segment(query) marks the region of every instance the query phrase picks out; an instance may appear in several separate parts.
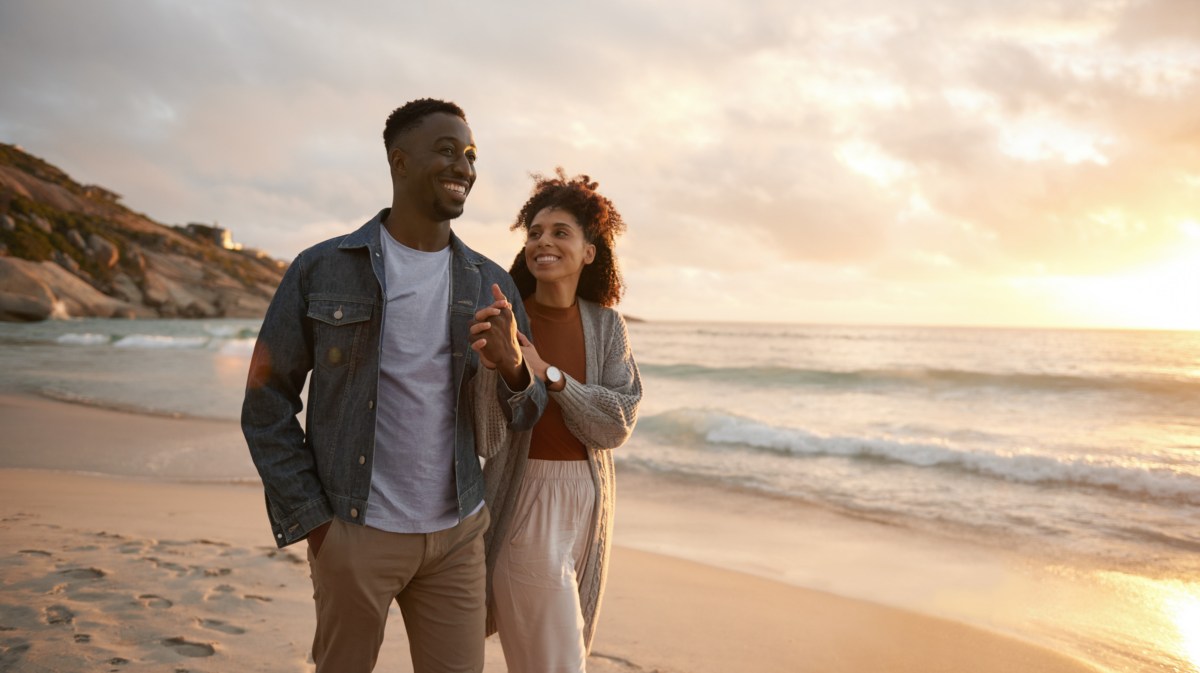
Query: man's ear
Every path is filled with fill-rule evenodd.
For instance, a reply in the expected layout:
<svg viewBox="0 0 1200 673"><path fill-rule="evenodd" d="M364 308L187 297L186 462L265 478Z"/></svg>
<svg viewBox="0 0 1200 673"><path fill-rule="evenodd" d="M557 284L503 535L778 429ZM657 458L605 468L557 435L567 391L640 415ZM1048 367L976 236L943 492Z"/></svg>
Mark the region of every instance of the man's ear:
<svg viewBox="0 0 1200 673"><path fill-rule="evenodd" d="M401 148L397 147L393 147L388 153L388 157L389 165L393 174L402 176L406 175L406 168L407 156Z"/></svg>

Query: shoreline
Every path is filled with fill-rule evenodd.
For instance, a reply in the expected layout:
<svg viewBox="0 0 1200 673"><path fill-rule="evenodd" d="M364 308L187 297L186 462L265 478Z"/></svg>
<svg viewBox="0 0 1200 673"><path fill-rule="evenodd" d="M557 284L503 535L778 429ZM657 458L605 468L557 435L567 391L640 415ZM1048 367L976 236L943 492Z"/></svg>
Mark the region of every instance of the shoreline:
<svg viewBox="0 0 1200 673"><path fill-rule="evenodd" d="M169 663L190 670L305 671L314 617L303 543L277 551L269 534L260 490L247 484L182 481L203 458L224 465L239 457L249 463L236 423L148 417L25 396L0 394L0 421L7 429L0 441L0 525L8 544L0 565L5 592L0 607L0 662L23 671L85 669L107 664L120 671L161 670ZM961 588L980 581L978 562L991 554L952 545L903 545L912 532L871 522L857 524L814 508L789 508L786 516L759 498L712 494L651 475L620 472L614 559L590 667L594 672L654 670L672 673L739 670L836 671L1081 673L1100 670L1064 653L953 616L956 608L915 611L899 607L925 588L894 586L893 571L941 557L933 580ZM154 456L163 461L159 468L124 477L55 470L111 461L114 453L131 464ZM411 670L398 611L393 618L378 670ZM505 671L497 638L488 639L486 671ZM843 589L873 578L861 593L876 594L873 601ZM954 598L986 612L977 595ZM164 453L183 449L190 460L165 460ZM10 467L16 458L35 464L34 457L52 464Z"/></svg>

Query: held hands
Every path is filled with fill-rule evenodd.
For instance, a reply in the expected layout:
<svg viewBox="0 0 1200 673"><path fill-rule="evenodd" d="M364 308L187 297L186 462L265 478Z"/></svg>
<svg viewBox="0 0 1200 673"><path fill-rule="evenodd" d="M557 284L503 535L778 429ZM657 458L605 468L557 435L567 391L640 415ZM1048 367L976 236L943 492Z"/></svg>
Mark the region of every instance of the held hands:
<svg viewBox="0 0 1200 673"><path fill-rule="evenodd" d="M497 369L511 389L523 388L529 383L523 364L522 350L517 338L518 334L511 304L501 290L498 284L492 284L492 293L495 301L490 305L476 312L475 321L470 328L471 348L479 354L481 364L490 369Z"/></svg>

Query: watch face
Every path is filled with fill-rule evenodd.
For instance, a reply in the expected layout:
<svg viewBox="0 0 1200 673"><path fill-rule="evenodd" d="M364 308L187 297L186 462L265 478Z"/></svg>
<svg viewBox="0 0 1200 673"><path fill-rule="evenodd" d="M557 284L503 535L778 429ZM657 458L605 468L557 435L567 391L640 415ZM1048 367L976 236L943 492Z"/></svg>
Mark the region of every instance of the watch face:
<svg viewBox="0 0 1200 673"><path fill-rule="evenodd" d="M546 372L546 375L549 382L554 383L559 382L562 378L561 372L558 368L554 366L549 366Z"/></svg>

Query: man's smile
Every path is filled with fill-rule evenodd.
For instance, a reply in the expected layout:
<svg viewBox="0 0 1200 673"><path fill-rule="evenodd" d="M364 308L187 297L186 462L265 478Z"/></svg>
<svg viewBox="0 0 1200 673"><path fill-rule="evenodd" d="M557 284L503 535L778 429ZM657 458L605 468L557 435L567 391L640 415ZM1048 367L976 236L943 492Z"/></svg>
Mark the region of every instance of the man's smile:
<svg viewBox="0 0 1200 673"><path fill-rule="evenodd" d="M466 185L460 183L448 181L442 181L441 183L444 188L453 193L464 198L466 196L468 189Z"/></svg>

